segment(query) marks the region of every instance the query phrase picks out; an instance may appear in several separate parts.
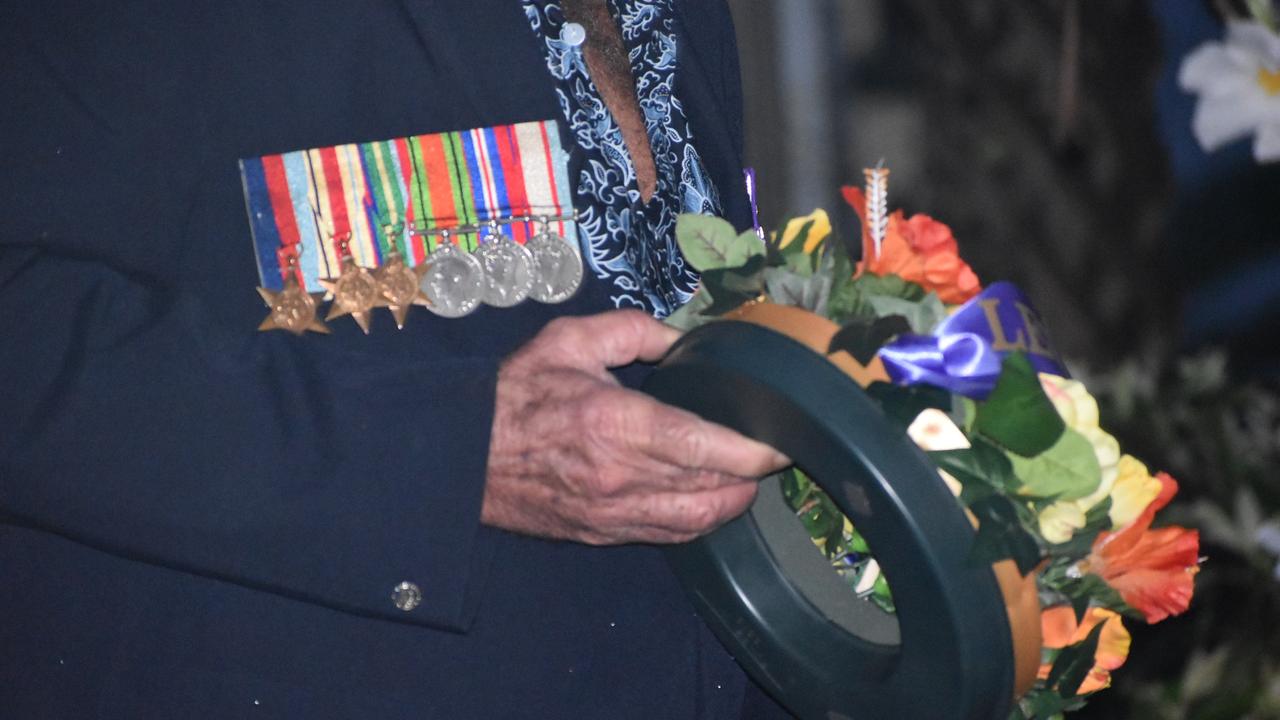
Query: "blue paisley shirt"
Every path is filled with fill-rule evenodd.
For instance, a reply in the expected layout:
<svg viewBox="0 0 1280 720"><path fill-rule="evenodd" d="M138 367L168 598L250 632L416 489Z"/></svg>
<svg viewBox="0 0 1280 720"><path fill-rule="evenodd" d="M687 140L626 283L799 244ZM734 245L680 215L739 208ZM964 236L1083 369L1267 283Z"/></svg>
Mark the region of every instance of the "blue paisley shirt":
<svg viewBox="0 0 1280 720"><path fill-rule="evenodd" d="M579 226L587 269L608 285L611 300L617 308L640 307L661 319L688 301L697 287L698 275L685 261L675 241L675 222L680 213L722 214L719 197L695 148L681 102L674 93L678 68L677 19L671 0L608 0L629 54L638 99L657 170L657 189L648 203L642 202L634 169L622 133L590 77L582 46L572 46L560 39L564 21L558 0L524 0L525 11L533 28L540 38L567 125L583 160L575 188L575 205L581 212Z"/></svg>

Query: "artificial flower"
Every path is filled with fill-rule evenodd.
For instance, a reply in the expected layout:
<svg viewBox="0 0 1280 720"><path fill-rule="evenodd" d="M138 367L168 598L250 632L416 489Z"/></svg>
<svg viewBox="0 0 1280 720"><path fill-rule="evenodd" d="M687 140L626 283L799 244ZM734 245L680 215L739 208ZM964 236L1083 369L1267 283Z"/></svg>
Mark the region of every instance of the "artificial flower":
<svg viewBox="0 0 1280 720"><path fill-rule="evenodd" d="M1162 482L1151 475L1145 464L1128 454L1122 456L1118 462L1116 479L1110 492L1111 504L1109 511L1109 518L1113 528L1123 527L1134 521L1154 500L1162 489Z"/></svg>
<svg viewBox="0 0 1280 720"><path fill-rule="evenodd" d="M804 254L811 254L820 247L822 242L830 235L832 228L829 217L825 210L817 209L808 215L788 220L783 229L778 244L779 249L786 248L799 237L800 233L808 226L808 231L804 241L803 250Z"/></svg>
<svg viewBox="0 0 1280 720"><path fill-rule="evenodd" d="M1177 492L1177 482L1165 472L1155 476L1161 483L1161 491L1133 522L1118 531L1101 533L1093 544L1090 555L1077 566L1080 571L1097 574L1121 595L1128 605L1143 613L1149 624L1186 611L1194 590L1193 581L1199 567L1199 531L1174 526L1151 530L1150 526L1156 513L1166 505Z"/></svg>
<svg viewBox="0 0 1280 720"><path fill-rule="evenodd" d="M1081 501L1058 501L1041 510L1037 517L1040 532L1046 541L1056 544L1064 543L1071 539L1072 535L1085 526L1087 518L1086 509L1081 509Z"/></svg>
<svg viewBox="0 0 1280 720"><path fill-rule="evenodd" d="M907 433L920 448L926 451L937 451L966 449L971 446L967 437L954 422L948 414L937 408L927 408L920 412L908 428Z"/></svg>
<svg viewBox="0 0 1280 720"><path fill-rule="evenodd" d="M1077 623L1074 608L1062 605L1045 609L1041 615L1042 636L1044 647L1058 650L1084 641L1098 624L1104 623L1094 656L1094 665L1077 691L1078 694L1087 694L1110 686L1110 673L1124 664L1130 649L1131 637L1117 613L1100 607L1089 608L1082 622ZM1038 677L1042 680L1047 679L1052 663L1045 663L1040 666Z"/></svg>
<svg viewBox="0 0 1280 720"><path fill-rule="evenodd" d="M1121 459L1119 445L1114 437L1100 428L1098 407L1096 401L1081 382L1042 372L1039 376L1041 386L1068 427L1082 436L1090 443L1102 474L1098 486L1087 496L1072 500L1059 500L1040 512L1038 518L1040 529L1046 540L1052 543L1067 542L1075 532L1085 526L1088 511L1113 492Z"/></svg>
<svg viewBox="0 0 1280 720"><path fill-rule="evenodd" d="M949 304L963 303L981 291L979 280L968 264L959 257L957 244L950 228L926 215L918 214L907 220L900 209L889 216L885 236L877 254L868 229L865 193L857 187L847 186L842 189L844 197L861 219L863 227L863 258L857 265L856 274L870 273L879 276L896 275L907 281L921 285L927 291L936 292L942 301Z"/></svg>
<svg viewBox="0 0 1280 720"><path fill-rule="evenodd" d="M1180 68L1179 82L1183 90L1199 94L1192 122L1192 129L1199 144L1208 152L1250 135L1254 135L1253 155L1258 162L1280 160L1280 37L1260 22L1232 21L1228 23L1225 42L1206 42L1188 55Z"/></svg>

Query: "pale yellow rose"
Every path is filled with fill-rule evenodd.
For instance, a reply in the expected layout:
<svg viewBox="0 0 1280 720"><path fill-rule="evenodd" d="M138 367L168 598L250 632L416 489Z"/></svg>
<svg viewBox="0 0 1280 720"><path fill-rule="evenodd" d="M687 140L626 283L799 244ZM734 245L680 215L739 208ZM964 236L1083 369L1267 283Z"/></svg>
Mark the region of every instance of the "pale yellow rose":
<svg viewBox="0 0 1280 720"><path fill-rule="evenodd" d="M1072 502L1082 511L1086 512L1110 493L1116 480L1120 451L1119 444L1114 437L1100 428L1097 402L1088 392L1083 383L1042 372L1039 376L1043 388L1068 427L1083 436L1092 446L1101 471L1100 484L1090 495Z"/></svg>
<svg viewBox="0 0 1280 720"><path fill-rule="evenodd" d="M787 248L797 237L806 224L811 223L803 248L804 253L812 254L822 241L831 233L832 227L828 216L825 210L817 209L809 215L790 219L783 228L778 248Z"/></svg>
<svg viewBox="0 0 1280 720"><path fill-rule="evenodd" d="M1046 373L1040 373L1039 377L1042 387L1067 425L1074 429L1099 426L1099 413L1097 403L1081 382Z"/></svg>
<svg viewBox="0 0 1280 720"><path fill-rule="evenodd" d="M1086 523L1086 510L1080 509L1081 501L1063 502L1054 503L1040 512L1038 519L1040 533L1046 541L1056 544L1067 542L1077 530L1083 528Z"/></svg>
<svg viewBox="0 0 1280 720"><path fill-rule="evenodd" d="M1117 477L1110 494L1112 503L1110 508L1109 515L1113 527L1121 527L1128 524L1138 517L1160 492L1162 486L1161 482L1150 474L1148 469L1142 462L1127 454L1119 459Z"/></svg>

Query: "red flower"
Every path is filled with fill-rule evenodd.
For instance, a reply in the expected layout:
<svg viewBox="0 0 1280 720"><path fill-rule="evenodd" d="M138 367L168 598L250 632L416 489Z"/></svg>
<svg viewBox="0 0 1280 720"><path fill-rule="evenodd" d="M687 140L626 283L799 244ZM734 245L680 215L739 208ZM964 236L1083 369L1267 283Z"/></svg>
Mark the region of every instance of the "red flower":
<svg viewBox="0 0 1280 720"><path fill-rule="evenodd" d="M1188 608L1194 589L1193 580L1199 568L1199 531L1174 526L1152 530L1150 526L1156 513L1166 505L1177 492L1177 482L1165 472L1156 475L1163 485L1161 491L1137 519L1117 532L1103 532L1095 541L1090 555L1083 563L1083 568L1100 576L1119 593L1126 603L1143 613L1149 624L1183 612Z"/></svg>
<svg viewBox="0 0 1280 720"><path fill-rule="evenodd" d="M907 219L900 209L890 215L885 235L878 256L868 230L865 195L860 188L847 186L842 189L844 197L861 219L863 228L863 259L857 264L856 275L868 272L877 275L896 275L937 293L942 301L951 304L963 303L982 290L977 276L959 256L958 247L950 228L926 215L918 214Z"/></svg>

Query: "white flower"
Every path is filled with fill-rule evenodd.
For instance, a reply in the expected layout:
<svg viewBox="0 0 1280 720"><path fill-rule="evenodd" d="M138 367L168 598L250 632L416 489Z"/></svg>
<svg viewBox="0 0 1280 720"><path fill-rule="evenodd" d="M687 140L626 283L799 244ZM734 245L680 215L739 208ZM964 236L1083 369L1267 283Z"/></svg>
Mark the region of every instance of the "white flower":
<svg viewBox="0 0 1280 720"><path fill-rule="evenodd" d="M1191 127L1199 144L1208 152L1252 134L1256 135L1253 150L1257 162L1280 160L1280 37L1258 22L1230 21L1228 25L1225 42L1207 42L1196 49L1185 58L1180 69L1179 82L1183 89L1199 95Z"/></svg>
<svg viewBox="0 0 1280 720"><path fill-rule="evenodd" d="M953 422L948 414L936 408L927 408L920 412L906 432L918 446L927 451L938 451L970 448L970 442L962 430Z"/></svg>

